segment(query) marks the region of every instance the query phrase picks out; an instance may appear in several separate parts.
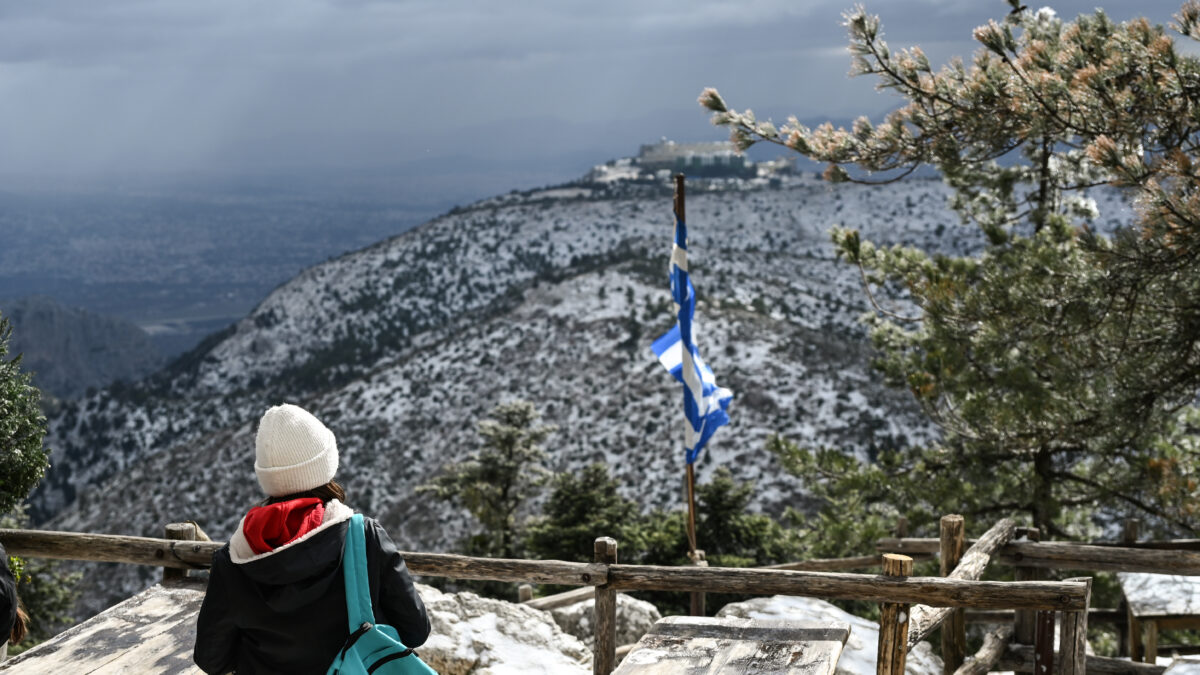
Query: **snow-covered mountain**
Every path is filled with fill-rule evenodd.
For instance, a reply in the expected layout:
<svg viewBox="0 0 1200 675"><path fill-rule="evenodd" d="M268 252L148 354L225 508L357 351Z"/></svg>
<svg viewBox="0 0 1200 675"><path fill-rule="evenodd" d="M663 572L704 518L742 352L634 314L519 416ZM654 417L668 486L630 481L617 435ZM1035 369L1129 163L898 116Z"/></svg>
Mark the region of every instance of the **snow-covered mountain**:
<svg viewBox="0 0 1200 675"><path fill-rule="evenodd" d="M103 392L69 406L52 423L53 466L32 501L42 527L158 536L166 523L195 519L215 538L226 539L246 508L261 497L252 471L254 423L268 406L289 400L310 409L336 433L341 451L340 478L354 507L377 515L404 547L444 551L466 531L467 516L414 492L446 463L462 459L477 446L475 425L496 403L517 397L532 401L558 430L546 442L553 470L568 471L602 460L645 508L680 505L682 470L680 392L648 348L673 322L666 271L672 236L671 190L666 180L640 177L619 162L568 185L500 196L452 211L409 232L309 269L270 294L250 315L142 384ZM721 464L759 485L755 505L768 511L803 502L802 489L763 448L770 433L867 456L877 447L926 441L933 432L902 393L886 389L869 367L870 351L856 318L867 309L856 269L835 260L826 230L835 223L861 228L869 238L961 250L974 245L974 234L945 209L946 188L935 180L917 180L885 187L831 186L809 174L691 182L687 205L700 346L722 385L735 390L731 426L718 432L698 467L700 481ZM107 573L103 586L111 599L139 590L150 570Z"/></svg>

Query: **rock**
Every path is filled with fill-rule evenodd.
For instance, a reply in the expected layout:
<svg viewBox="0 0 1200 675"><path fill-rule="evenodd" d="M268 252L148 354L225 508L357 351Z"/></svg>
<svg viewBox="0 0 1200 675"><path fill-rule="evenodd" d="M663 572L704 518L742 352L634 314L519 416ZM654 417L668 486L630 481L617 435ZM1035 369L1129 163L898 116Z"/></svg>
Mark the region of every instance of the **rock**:
<svg viewBox="0 0 1200 675"><path fill-rule="evenodd" d="M426 606L433 627L429 640L417 650L421 658L441 675L504 675L509 674L586 675L591 673L591 652L574 637L563 632L546 612L517 604L486 598L467 592L448 594L428 586L418 585L418 590Z"/></svg>
<svg viewBox="0 0 1200 675"><path fill-rule="evenodd" d="M618 646L636 643L662 616L653 604L619 593L617 597L617 629L616 642ZM571 605L550 610L554 620L563 631L577 638L590 650L594 643L594 600L590 599Z"/></svg>
<svg viewBox="0 0 1200 675"><path fill-rule="evenodd" d="M827 602L818 599L788 596L772 596L727 605L717 613L718 617L732 617L797 621L840 622L851 624L851 631L837 666L836 675L875 675L879 632L878 624L846 612ZM906 675L930 675L943 672L942 660L933 653L929 642L921 642L909 652L906 663Z"/></svg>

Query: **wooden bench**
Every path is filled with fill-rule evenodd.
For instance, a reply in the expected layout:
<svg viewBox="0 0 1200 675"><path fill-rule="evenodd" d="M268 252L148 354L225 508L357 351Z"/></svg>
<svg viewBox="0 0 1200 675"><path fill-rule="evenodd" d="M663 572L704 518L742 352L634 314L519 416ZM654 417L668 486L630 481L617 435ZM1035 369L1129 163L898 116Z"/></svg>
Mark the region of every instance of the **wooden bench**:
<svg viewBox="0 0 1200 675"><path fill-rule="evenodd" d="M1117 574L1118 579L1128 607L1128 641L1132 660L1154 663L1158 653L1158 634L1160 629L1200 629L1200 576L1189 576L1123 572Z"/></svg>

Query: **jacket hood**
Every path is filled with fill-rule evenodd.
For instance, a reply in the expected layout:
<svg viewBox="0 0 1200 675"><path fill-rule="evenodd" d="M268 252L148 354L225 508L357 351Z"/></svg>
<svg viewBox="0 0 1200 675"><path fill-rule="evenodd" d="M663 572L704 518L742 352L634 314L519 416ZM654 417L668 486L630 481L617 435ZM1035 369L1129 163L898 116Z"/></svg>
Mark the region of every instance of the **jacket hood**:
<svg viewBox="0 0 1200 675"><path fill-rule="evenodd" d="M244 523L240 523L229 544L230 558L254 584L264 603L281 612L309 604L326 593L333 584L344 584L341 565L348 520L354 511L337 500L332 500L325 505L323 524L296 539L267 553L255 554L243 534Z"/></svg>
<svg viewBox="0 0 1200 675"><path fill-rule="evenodd" d="M334 499L325 504L322 522L319 526L308 531L301 536L273 550L262 553L256 553L245 536L246 517L242 519L230 540L230 553L231 561L236 564L244 564L268 558L279 554L298 545L347 520L353 515L353 510L338 500Z"/></svg>

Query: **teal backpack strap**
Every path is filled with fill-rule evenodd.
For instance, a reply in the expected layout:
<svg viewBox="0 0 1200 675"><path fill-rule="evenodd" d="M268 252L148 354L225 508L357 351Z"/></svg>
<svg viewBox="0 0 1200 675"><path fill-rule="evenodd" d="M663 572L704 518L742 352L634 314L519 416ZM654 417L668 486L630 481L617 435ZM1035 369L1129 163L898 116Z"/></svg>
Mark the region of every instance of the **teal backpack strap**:
<svg viewBox="0 0 1200 675"><path fill-rule="evenodd" d="M343 554L343 567L349 634L341 650L327 671L327 675L368 675L376 674L437 675L428 665L421 661L414 651L403 644L393 626L375 624L371 599L366 554L364 520L362 515L356 514L349 520Z"/></svg>
<svg viewBox="0 0 1200 675"><path fill-rule="evenodd" d="M343 568L349 628L351 633L359 630L363 623L375 624L375 620L370 595L369 579L367 569L364 525L363 516L355 513L350 520L346 536L343 559Z"/></svg>

